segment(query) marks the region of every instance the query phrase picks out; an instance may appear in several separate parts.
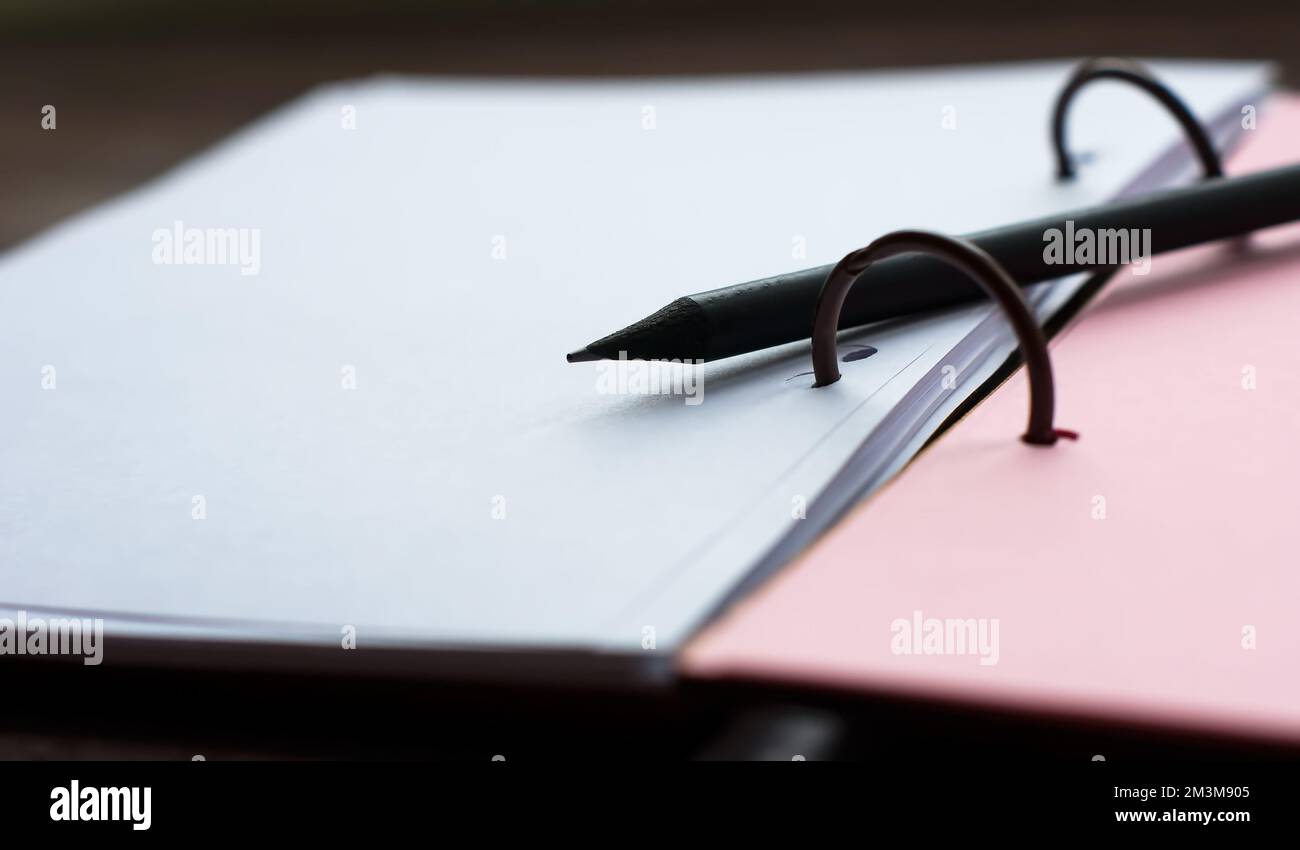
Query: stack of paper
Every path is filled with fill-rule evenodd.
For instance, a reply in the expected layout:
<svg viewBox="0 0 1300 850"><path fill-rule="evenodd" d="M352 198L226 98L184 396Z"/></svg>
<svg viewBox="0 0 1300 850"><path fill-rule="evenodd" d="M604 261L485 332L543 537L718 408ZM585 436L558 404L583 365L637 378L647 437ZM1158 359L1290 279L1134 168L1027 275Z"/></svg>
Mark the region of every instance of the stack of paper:
<svg viewBox="0 0 1300 850"><path fill-rule="evenodd" d="M983 305L846 337L877 352L845 363L840 384L813 391L806 343L709 364L655 394L607 364L565 364L564 352L683 294L833 261L887 231L909 226L962 233L1097 202L1173 180L1190 163L1175 124L1142 93L1100 84L1082 95L1072 116L1072 145L1092 158L1074 184L1054 181L1045 122L1070 63L919 72L599 83L380 79L321 88L150 185L58 227L0 260L0 390L8 402L0 427L0 598L8 609L94 613L115 633L154 637L163 656L178 636L333 646L353 627L358 645L622 653L649 664L682 641L747 575L772 567L896 469L1013 346L999 316ZM1153 68L1207 121L1226 129L1268 82L1260 65L1156 63ZM1045 315L1069 292L1046 287L1034 299ZM955 365L952 387L937 380Z"/></svg>

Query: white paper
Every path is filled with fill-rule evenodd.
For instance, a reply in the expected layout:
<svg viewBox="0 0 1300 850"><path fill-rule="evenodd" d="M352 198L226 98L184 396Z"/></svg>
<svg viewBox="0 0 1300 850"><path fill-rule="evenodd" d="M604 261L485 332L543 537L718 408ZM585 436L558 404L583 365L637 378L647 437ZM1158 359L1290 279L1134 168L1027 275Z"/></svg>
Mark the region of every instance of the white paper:
<svg viewBox="0 0 1300 850"><path fill-rule="evenodd" d="M936 71L623 82L472 82L383 78L320 88L152 184L64 224L0 259L0 541L1 601L11 607L103 613L118 622L209 622L220 632L262 638L306 634L328 644L349 624L364 641L628 650L669 649L793 526L798 499L811 503L889 410L989 313L981 306L855 337L880 349L831 388L812 390L806 343L705 365L702 400L597 393L598 364L567 365L564 353L641 317L683 294L824 263L901 226L961 233L1109 199L1179 139L1177 127L1145 94L1101 83L1080 95L1071 119L1071 147L1094 155L1083 180L1056 183L1045 128L1070 62ZM256 275L232 265L155 264L155 232L180 222L186 227L256 229L260 246ZM1156 71L1207 117L1265 84L1259 65L1156 63Z"/></svg>

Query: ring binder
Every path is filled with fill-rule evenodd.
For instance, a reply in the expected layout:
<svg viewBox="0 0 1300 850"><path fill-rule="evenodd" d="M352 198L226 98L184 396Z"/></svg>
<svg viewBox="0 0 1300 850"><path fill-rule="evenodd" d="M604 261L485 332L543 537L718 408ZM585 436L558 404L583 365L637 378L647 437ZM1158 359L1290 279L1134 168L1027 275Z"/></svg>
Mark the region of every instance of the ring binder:
<svg viewBox="0 0 1300 850"><path fill-rule="evenodd" d="M1099 79L1115 79L1130 83L1148 92L1165 106L1180 124L1203 166L1206 178L1222 177L1224 173L1220 159L1207 133L1183 101L1144 66L1133 60L1109 57L1086 60L1076 69L1059 95L1054 108L1052 122L1052 140L1057 162L1059 180L1069 180L1076 176L1065 143L1065 125L1068 108L1077 92L1089 82Z"/></svg>
<svg viewBox="0 0 1300 850"><path fill-rule="evenodd" d="M836 338L842 306L854 282L873 262L900 254L917 252L935 256L964 271L995 299L1012 324L1027 368L1030 396L1029 424L1022 440L1033 445L1052 445L1061 437L1077 440L1077 433L1053 427L1054 386L1046 338L1014 280L991 255L969 241L930 232L902 230L886 234L865 247L852 252L839 261L822 286L814 312L812 346L815 387L824 387L839 380ZM1086 84L1097 79L1116 79L1134 84L1158 99L1178 120L1204 168L1206 179L1224 176L1220 159L1207 133L1182 100L1138 61L1102 56L1085 61L1076 68L1056 100L1052 121L1052 138L1058 166L1058 179L1067 180L1075 176L1065 142L1066 113L1075 95ZM1071 317L1113 277L1114 267L1096 271L1061 313Z"/></svg>
<svg viewBox="0 0 1300 850"><path fill-rule="evenodd" d="M834 267L820 291L814 314L812 341L812 356L816 387L824 387L840 379L836 336L843 304L854 282L873 262L901 254L919 252L941 259L968 274L996 301L1008 318L1015 332L1027 366L1030 400L1028 427L1022 439L1032 445L1053 445L1059 437L1077 438L1077 433L1053 428L1054 390L1050 359L1043 333L1016 283L992 256L969 241L925 231L901 230L886 234L865 247L849 253Z"/></svg>

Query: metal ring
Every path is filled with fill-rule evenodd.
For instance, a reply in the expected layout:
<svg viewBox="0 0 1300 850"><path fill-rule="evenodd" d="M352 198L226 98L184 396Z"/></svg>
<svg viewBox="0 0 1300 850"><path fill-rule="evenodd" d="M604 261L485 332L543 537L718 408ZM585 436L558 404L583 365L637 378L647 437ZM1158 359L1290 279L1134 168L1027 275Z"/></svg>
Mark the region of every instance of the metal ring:
<svg viewBox="0 0 1300 850"><path fill-rule="evenodd" d="M1086 61L1076 69L1057 99L1052 120L1052 139L1057 161L1058 180L1070 180L1075 174L1071 159L1066 149L1065 126L1068 108L1077 92L1086 84L1096 79L1116 79L1130 83L1148 92L1165 106L1178 121L1203 166L1206 178L1222 177L1224 173L1220 159L1207 133L1184 102L1140 63L1126 59L1104 57Z"/></svg>
<svg viewBox="0 0 1300 850"><path fill-rule="evenodd" d="M971 242L930 232L902 230L890 233L847 255L835 266L820 291L813 319L812 356L816 387L824 387L840 379L836 338L842 306L852 285L873 262L900 254L918 252L939 258L968 274L998 303L1013 327L1025 360L1029 382L1030 408L1027 430L1022 439L1034 445L1051 445L1061 436L1075 437L1073 433L1053 428L1054 390L1050 359L1044 335L1018 286L992 256Z"/></svg>

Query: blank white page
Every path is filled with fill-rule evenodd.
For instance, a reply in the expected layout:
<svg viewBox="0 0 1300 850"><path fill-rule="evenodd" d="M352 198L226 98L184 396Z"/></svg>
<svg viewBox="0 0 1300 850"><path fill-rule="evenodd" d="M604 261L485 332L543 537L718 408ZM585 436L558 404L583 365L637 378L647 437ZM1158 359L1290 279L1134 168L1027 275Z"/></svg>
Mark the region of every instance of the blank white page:
<svg viewBox="0 0 1300 850"><path fill-rule="evenodd" d="M60 225L0 259L0 600L10 607L98 612L116 623L203 623L228 636L314 635L334 643L344 623L366 638L410 643L639 650L650 626L660 650L673 646L791 525L889 409L985 315L976 307L868 335L878 354L844 365L845 380L826 390L811 390L806 343L704 366L702 399L599 394L597 364L567 365L563 354L689 293L831 261L890 230L910 226L960 233L1108 199L1179 140L1176 124L1142 93L1100 84L1082 94L1071 119L1072 146L1093 155L1083 180L1057 184L1046 139L1048 114L1069 62L917 72L603 82L456 81L382 78L319 88L151 184ZM155 264L153 233L177 223L200 228L256 228L261 244L257 275L230 265ZM1266 83L1260 65L1174 63L1154 67L1203 116L1215 115Z"/></svg>

